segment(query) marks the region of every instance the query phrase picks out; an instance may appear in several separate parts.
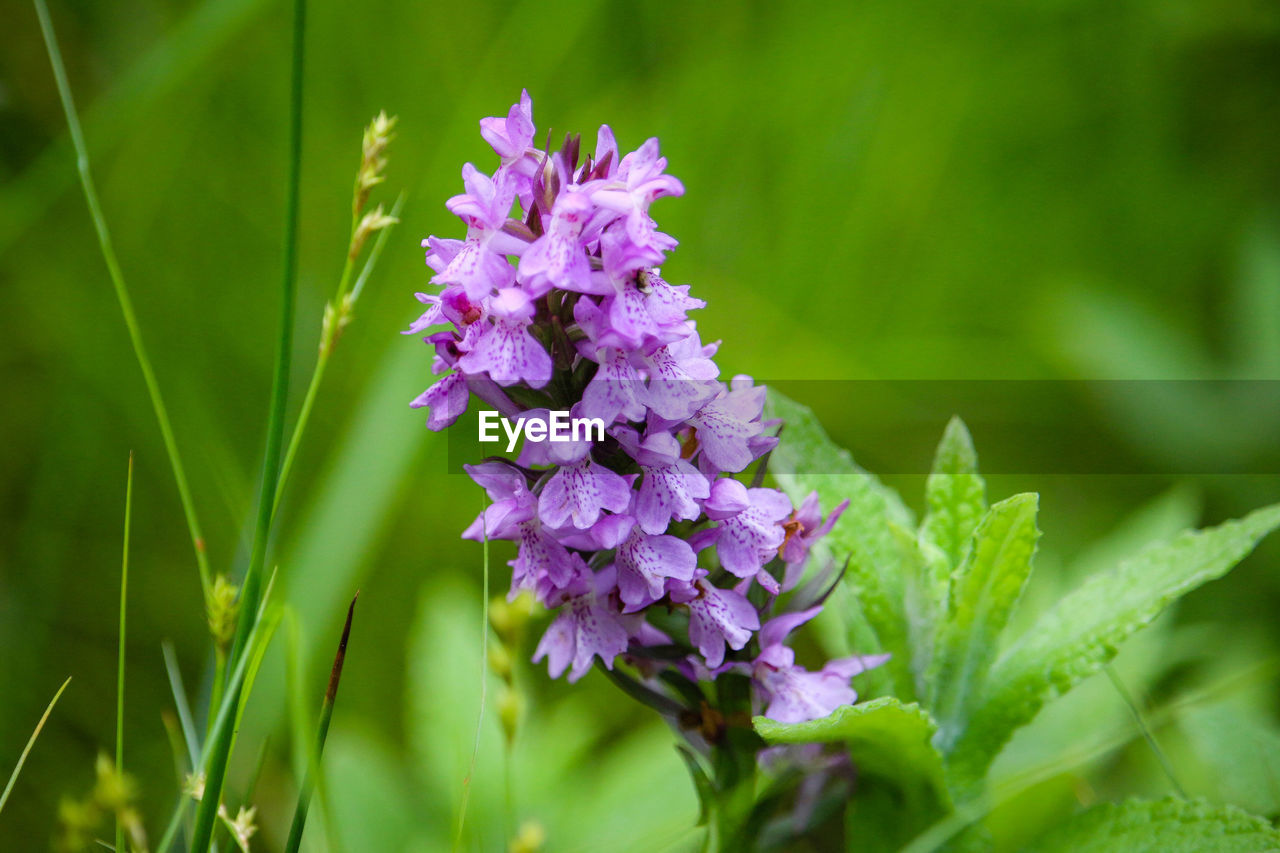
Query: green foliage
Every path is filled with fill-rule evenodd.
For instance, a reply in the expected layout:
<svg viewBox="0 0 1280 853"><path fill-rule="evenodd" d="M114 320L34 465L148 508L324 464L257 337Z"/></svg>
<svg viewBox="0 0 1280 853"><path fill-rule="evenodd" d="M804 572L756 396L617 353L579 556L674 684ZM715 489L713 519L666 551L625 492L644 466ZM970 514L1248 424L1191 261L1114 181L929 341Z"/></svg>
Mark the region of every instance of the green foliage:
<svg viewBox="0 0 1280 853"><path fill-rule="evenodd" d="M417 239L455 227L440 203L463 161L491 156L476 134L476 117L500 114L525 84L535 96L540 128L587 130L608 120L628 147L655 133L690 192L660 209L682 243L667 272L710 303L697 317L706 340L724 338L724 369L763 376L1046 378L1273 376L1280 363L1275 193L1274 112L1276 27L1267 4L1168 5L1142 0L1122 13L1080 0L959 7L946 4L580 4L571 15L549 14L546 4L481 1L456 8L456 29L484 39L450 39L433 4L321 2L313 3L306 157L297 357L306 362L348 230L332 213L345 203L356 124L381 106L401 113L406 156L388 182L412 186L404 224L387 251L388 280L371 288L328 376L281 511L281 584L304 627L304 668L320 678L349 592L362 584L378 611L351 703L338 714L329 764L343 783L340 850L448 849L449 839L415 847L389 834L391 821L430 822L400 696L423 660L402 655L419 591L475 576L474 549L456 536L475 511L444 467L445 445L403 407L431 378L422 345L400 336L425 277ZM0 203L0 274L10 298L0 370L17 403L5 411L0 469L7 511L0 523L0 648L7 650L0 736L11 762L47 701L50 673L76 676L3 812L5 833L39 842L47 835L67 767L88 765L87 735L109 744L115 593L118 503L100 498L126 448L137 448L139 514L148 519L131 576L129 766L150 783L168 772L155 721L168 699L154 649L170 637L194 688L208 682L191 545L159 433L74 183L73 157L29 9L15 3L0 52L19 89L6 103ZM282 6L258 0L141 0L109 5L51 0L110 224L189 471L213 562L228 571L246 533L252 467L260 460L276 295L266 276L276 265L286 85L264 84L264 73L282 69ZM571 688L525 670L536 720L554 716L557 747L541 746L516 791L577 779L549 836L556 849L657 849L634 836L635 802L684 796L669 733L649 727L634 745L609 726L612 687L593 675ZM1181 382L1175 405L1147 406L1119 395L1083 407L1063 443L1121 448L1137 472L1216 470L1179 465L1208 438L1228 447L1275 447L1277 417L1205 418L1212 396ZM1084 504L1071 477L1043 483L1046 538L1010 637L1056 595L1077 545L1121 515L1150 481L1091 477ZM1170 633L1179 649L1198 638L1202 655L1149 673L1153 708L1222 671L1203 654L1237 648L1239 630L1268 629L1280 590L1271 571L1256 572L1204 590L1178 616L1231 623L1231 630ZM275 655L266 661L245 726L273 732L263 802L292 797L279 735L283 690ZM1260 477L1200 481L1217 519L1275 499L1275 484ZM881 425L856 394L822 399L824 427L844 444ZM860 605L845 585L811 632L832 648L874 649L837 624ZM1081 720L1105 716L1111 686L1095 677L1066 696ZM922 682L933 621L922 608L918 633L907 611L912 670ZM638 795L613 811L583 797L610 785ZM953 567L923 546L901 553L948 577ZM442 703L470 686L474 667L436 689ZM475 714L435 736L470 743ZM856 683L865 695L894 692L874 670ZM1027 471L1056 458L1058 441L1042 441ZM1055 778L1072 804L1085 778ZM990 475L993 496L1027 488ZM562 86L566 67L594 69ZM1274 633L1252 655L1274 655ZM992 461L992 436L973 422Z"/></svg>
<svg viewBox="0 0 1280 853"><path fill-rule="evenodd" d="M918 827L938 821L951 810L951 799L945 781L943 759L932 743L937 727L930 715L915 703L905 705L891 697L881 697L858 705L842 707L827 718L798 724L784 724L759 716L753 721L757 731L768 743L844 743L858 771L858 789L846 820L846 833L850 839L857 839L856 850L895 850L911 839Z"/></svg>
<svg viewBox="0 0 1280 853"><path fill-rule="evenodd" d="M1273 506L1205 531L1186 531L1167 544L1156 545L1119 564L1113 571L1095 575L1060 601L1003 655L990 674L986 699L955 747L952 757L953 770L963 779L979 780L1012 732L1031 720L1047 700L1066 691L1097 670L1115 655L1118 644L1154 619L1172 601L1204 583L1222 576L1253 549L1259 540L1280 525L1280 506Z"/></svg>
<svg viewBox="0 0 1280 853"><path fill-rule="evenodd" d="M849 558L848 585L862 602L868 629L883 649L900 657L891 684L896 697L922 697L916 705L885 694L817 721L791 725L756 717L755 728L769 743L843 743L859 772L859 786L846 811L846 832L852 849L895 849L915 838L918 849L989 847L990 837L973 825L990 807L984 784L989 765L1014 732L1031 721L1046 701L1067 691L1112 660L1120 644L1185 593L1226 573L1280 524L1280 504L1204 531L1184 532L1094 574L1050 608L1016 641L1007 637L1015 606L1029 579L1040 533L1037 526L1038 495L1020 494L986 507L985 489L967 431L957 419L949 423L926 486L927 513L918 530L910 530L902 502L831 442L806 409L773 393L773 412L787 418L786 431L771 460L771 472L795 500L817 488L826 509L848 496L852 508L829 537L835 559ZM1143 832L1171 846L1150 849L1194 849L1198 839L1237 834L1258 823L1245 815L1176 803L1098 808L1073 821L1050 842L1072 837L1078 844L1044 849L1119 849ZM860 631L851 627L849 642L856 645Z"/></svg>
<svg viewBox="0 0 1280 853"><path fill-rule="evenodd" d="M968 429L958 417L952 417L937 450L932 471L926 483L927 512L921 528L922 539L942 551L952 567L959 566L967 553L973 533L987 509L985 482L978 472L978 459Z"/></svg>
<svg viewBox="0 0 1280 853"><path fill-rule="evenodd" d="M1265 820L1231 807L1215 807L1201 802L1167 799L1155 802L1132 800L1121 803L1104 803L1093 807L1053 829L1029 849L1028 853L1076 853L1081 850L1099 853L1253 853L1280 848L1280 834Z"/></svg>
<svg viewBox="0 0 1280 853"><path fill-rule="evenodd" d="M997 503L989 510L973 534L973 545L952 577L946 608L938 627L932 667L929 673L930 702L940 721L939 745L948 750L965 727L984 691L987 674L996 657L999 642L1014 607L1031 572L1031 564L1039 534L1035 521L1039 496L1025 493Z"/></svg>

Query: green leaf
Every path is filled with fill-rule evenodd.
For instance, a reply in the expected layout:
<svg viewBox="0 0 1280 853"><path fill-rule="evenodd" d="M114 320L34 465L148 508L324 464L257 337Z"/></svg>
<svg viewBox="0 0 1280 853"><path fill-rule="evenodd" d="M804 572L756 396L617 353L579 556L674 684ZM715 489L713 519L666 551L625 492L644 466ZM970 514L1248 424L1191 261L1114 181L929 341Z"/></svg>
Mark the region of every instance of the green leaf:
<svg viewBox="0 0 1280 853"><path fill-rule="evenodd" d="M1280 834L1265 820L1230 806L1213 806L1203 802L1168 799L1159 801L1132 800L1122 803L1106 803L1092 807L1048 832L1030 848L1029 853L1074 853L1081 851L1128 853L1252 853L1280 848Z"/></svg>
<svg viewBox="0 0 1280 853"><path fill-rule="evenodd" d="M1039 533L1036 524L1038 495L1020 494L993 505L975 531L973 545L952 578L947 608L938 632L930 674L931 708L940 722L939 747L946 753L962 732L977 699L981 696L990 668L996 658L1000 638L1029 575Z"/></svg>
<svg viewBox="0 0 1280 853"><path fill-rule="evenodd" d="M682 744L677 744L676 749L688 769L698 795L700 809L697 825L702 826L708 823L716 798L716 793L714 784L704 769L698 757L687 747Z"/></svg>
<svg viewBox="0 0 1280 853"><path fill-rule="evenodd" d="M951 799L946 786L942 757L931 743L937 727L928 713L915 704L903 704L893 697L884 697L860 704L841 707L826 718L792 725L757 716L753 721L757 732L769 744L832 742L844 743L858 772L859 793L850 804L848 824L861 840L860 850L894 850L951 811Z"/></svg>
<svg viewBox="0 0 1280 853"><path fill-rule="evenodd" d="M913 695L913 685L910 677L901 552L890 529L890 522L913 527L911 515L896 494L854 463L848 452L834 444L819 425L812 411L771 389L766 417L785 420L781 443L770 455L769 469L780 487L797 503L813 490L818 492L824 512L848 498L850 505L825 542L837 561L849 560L846 579L858 597L866 625L855 624L856 614L847 614L850 637L864 644L854 651L863 654L886 650L894 656L882 671L889 674L898 695ZM874 693L889 685L875 683L883 675L875 674L868 681ZM864 646L872 632L880 645L875 649Z"/></svg>
<svg viewBox="0 0 1280 853"><path fill-rule="evenodd" d="M1119 643L1150 622L1173 600L1209 581L1221 577L1250 552L1262 538L1280 525L1280 505L1275 505L1214 528L1185 532L1167 543L1152 546L1110 571L1094 576L1052 608L998 660L990 676L985 699L949 757L950 768L958 779L980 780L1013 731L1030 721L1047 700L1063 693L1099 669L1115 655Z"/></svg>
<svg viewBox="0 0 1280 853"><path fill-rule="evenodd" d="M923 539L947 554L951 567L960 566L969 547L974 531L987 509L985 482L978 473L977 457L968 429L958 417L953 417L948 424L936 452L932 471L926 483L926 497L927 513L921 527Z"/></svg>

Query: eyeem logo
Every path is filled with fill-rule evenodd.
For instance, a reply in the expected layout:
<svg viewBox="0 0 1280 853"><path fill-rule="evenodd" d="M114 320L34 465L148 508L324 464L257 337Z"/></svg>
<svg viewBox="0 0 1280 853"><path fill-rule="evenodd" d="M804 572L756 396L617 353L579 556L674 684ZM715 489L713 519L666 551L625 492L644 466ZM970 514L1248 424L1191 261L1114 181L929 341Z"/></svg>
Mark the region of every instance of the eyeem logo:
<svg viewBox="0 0 1280 853"><path fill-rule="evenodd" d="M604 441L606 423L600 418L573 418L568 411L550 411L546 420L539 418L519 418L513 423L493 410L483 410L479 413L478 430L478 441L483 442L499 442L502 437L496 433L500 425L507 438L507 453L513 452L522 433L527 441L538 443L545 441L562 443L582 441Z"/></svg>

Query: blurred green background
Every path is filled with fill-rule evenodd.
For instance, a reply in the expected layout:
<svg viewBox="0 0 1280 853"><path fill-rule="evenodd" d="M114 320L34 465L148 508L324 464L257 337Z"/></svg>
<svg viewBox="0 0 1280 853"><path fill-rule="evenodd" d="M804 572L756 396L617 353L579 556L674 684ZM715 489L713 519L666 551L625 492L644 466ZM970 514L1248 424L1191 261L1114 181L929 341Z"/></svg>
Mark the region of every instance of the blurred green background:
<svg viewBox="0 0 1280 853"><path fill-rule="evenodd" d="M313 3L309 17L295 405L311 371L322 310L342 265L361 127L381 108L401 117L382 201L406 188L408 204L334 358L284 505L275 558L298 625L309 714L315 712L347 599L362 591L328 753L329 800L307 840L369 851L447 848L474 732L480 675L480 548L456 536L481 506L478 489L445 469L445 446L406 405L429 381L429 351L398 333L418 312L412 294L428 282L418 242L428 234L460 235L442 202L460 188L460 164L494 165L475 123L530 89L540 133L613 127L625 149L655 134L688 195L654 207L662 228L682 241L663 273L710 303L698 318L705 340L723 338L721 368L776 379L1280 379L1280 5L1250 0L780 3ZM4 0L0 44L0 768L5 776L57 684L73 676L0 821L0 850L42 849L55 834L57 802L91 787L95 753L113 747L116 614L126 458L136 452L125 756L155 836L177 790L160 712L172 705L159 645L171 638L195 704L209 676L199 586L173 481L82 198L35 12L20 0ZM56 0L52 7L109 221L187 463L215 569L243 567L268 403L284 189L288 11L276 0ZM572 688L528 666L517 675L531 703L511 767L514 805L506 809L500 740L490 713L471 799L467 849L499 850L520 819L539 820L557 851L687 849L696 802L668 733L594 674ZM1249 416L1204 422L1203 386L1174 387L1160 411L1102 404L1081 406L1075 422L1046 425L1038 452L1047 471L1068 441L1124 460L1130 476L1004 474L990 479L993 496L1041 490L1044 548L1024 612L1034 612L1073 576L1178 526L1215 522L1280 497L1277 476L1178 476L1189 440L1224 443L1238 472L1275 447L1280 418ZM1280 809L1280 740L1274 728L1280 631L1280 546L1271 541L1227 579L1199 592L1121 656L1118 666L1149 711L1184 786L1274 816ZM1094 798L1169 788L1108 682L1090 685L1017 740L1004 772L1076 755L992 821L999 840L1014 845L1048 815ZM281 846L294 794L281 633L254 697L228 789L236 797L265 735L272 737L259 793L262 850ZM866 442L857 398L809 398L835 437L853 447ZM917 507L922 477L889 477ZM1088 723L1107 736L1081 742ZM496 560L495 590L510 577Z"/></svg>

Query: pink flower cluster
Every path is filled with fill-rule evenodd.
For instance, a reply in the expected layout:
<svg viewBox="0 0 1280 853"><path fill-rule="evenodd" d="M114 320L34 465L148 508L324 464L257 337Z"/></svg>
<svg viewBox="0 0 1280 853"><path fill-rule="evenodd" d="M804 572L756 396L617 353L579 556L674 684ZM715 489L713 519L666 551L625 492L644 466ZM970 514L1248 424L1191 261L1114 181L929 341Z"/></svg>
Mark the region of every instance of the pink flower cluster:
<svg viewBox="0 0 1280 853"><path fill-rule="evenodd" d="M845 503L823 519L815 493L796 508L782 491L748 486L736 479L778 443L762 416L766 391L746 377L720 382L714 344L704 344L687 312L706 304L661 278L660 266L677 241L658 230L649 210L655 199L684 194L654 139L621 157L611 129L601 126L593 155L583 155L575 137L554 152L535 147L531 100L526 92L505 116L481 120L481 133L501 159L493 175L463 166L464 192L446 203L467 227L466 238L424 240L437 294L416 294L429 308L409 329L434 347L433 371L442 376L411 405L429 408L428 427L438 431L457 421L473 394L511 419L548 420L553 410L606 423L604 441L526 442L517 460L491 460L467 469L492 502L463 535L517 542L511 591L530 590L544 606L558 611L534 657L547 659L552 677L580 678L597 658L609 669L623 655L648 676L667 666L696 683L730 671L750 675L765 714L787 723L815 718L856 699L849 678L881 659L847 657L810 672L797 664L785 636L817 613L821 604L785 613L778 600L800 583L812 544L832 528Z"/></svg>

